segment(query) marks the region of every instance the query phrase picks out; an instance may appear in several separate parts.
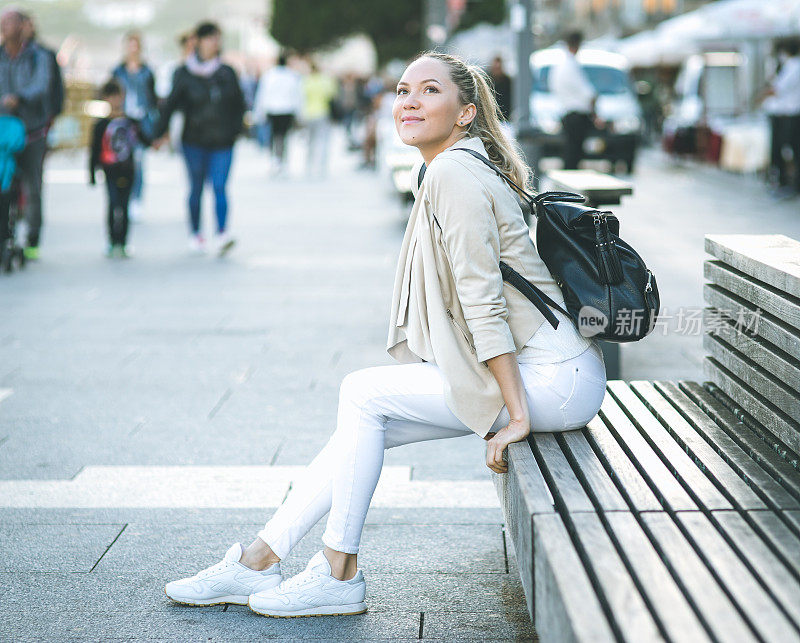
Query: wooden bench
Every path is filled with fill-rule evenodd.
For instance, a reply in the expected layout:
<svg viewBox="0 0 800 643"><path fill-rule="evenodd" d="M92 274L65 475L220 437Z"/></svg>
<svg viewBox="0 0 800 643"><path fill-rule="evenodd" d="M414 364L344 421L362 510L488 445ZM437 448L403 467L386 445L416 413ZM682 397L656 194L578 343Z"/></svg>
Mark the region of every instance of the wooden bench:
<svg viewBox="0 0 800 643"><path fill-rule="evenodd" d="M620 203L623 196L631 195L633 191L632 184L610 175L601 173L594 170L551 170L546 173L542 186L543 190L555 190L573 192L585 196L587 205L594 208L601 208L605 205L615 205ZM620 356L620 348L618 343L602 341L598 340L606 366L608 379L617 379L621 377Z"/></svg>
<svg viewBox="0 0 800 643"><path fill-rule="evenodd" d="M709 235L705 247L717 258L706 263L708 313L705 340L710 347L705 369L712 382L662 382L609 380L601 411L584 429L557 434L533 434L529 440L508 445L508 474L492 474L515 550L531 618L542 641L800 641L800 423L793 419L798 410L800 365L800 317L798 303L800 244L783 236ZM740 338L729 347L718 345L718 316L728 309L734 312L724 323L736 321L738 306L753 308L756 302L764 311L757 337Z"/></svg>

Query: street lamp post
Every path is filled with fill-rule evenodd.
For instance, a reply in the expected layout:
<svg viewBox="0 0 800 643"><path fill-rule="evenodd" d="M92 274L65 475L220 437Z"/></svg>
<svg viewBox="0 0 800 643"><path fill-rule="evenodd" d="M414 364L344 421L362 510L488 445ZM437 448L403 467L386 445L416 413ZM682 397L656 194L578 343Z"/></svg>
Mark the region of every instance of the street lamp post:
<svg viewBox="0 0 800 643"><path fill-rule="evenodd" d="M442 45L446 42L448 34L447 17L448 13L447 0L425 0L425 27L424 38L428 49L434 49Z"/></svg>
<svg viewBox="0 0 800 643"><path fill-rule="evenodd" d="M527 162L534 172L533 186L538 189L538 181L539 171L538 164L540 152L535 132L531 125L530 110L530 98L532 87L532 77L530 69L530 58L534 50L533 18L534 14L534 0L512 0L509 9L509 22L515 37L515 52L517 72L514 80L513 91L513 118L517 139Z"/></svg>

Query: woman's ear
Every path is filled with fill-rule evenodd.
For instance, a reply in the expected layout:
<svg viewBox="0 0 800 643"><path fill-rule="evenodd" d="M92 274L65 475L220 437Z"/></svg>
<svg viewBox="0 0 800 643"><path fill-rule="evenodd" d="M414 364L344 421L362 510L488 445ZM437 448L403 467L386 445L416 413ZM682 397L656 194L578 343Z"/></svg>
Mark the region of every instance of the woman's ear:
<svg viewBox="0 0 800 643"><path fill-rule="evenodd" d="M459 126L468 127L474 119L477 113L476 107L472 102L462 108L456 121Z"/></svg>

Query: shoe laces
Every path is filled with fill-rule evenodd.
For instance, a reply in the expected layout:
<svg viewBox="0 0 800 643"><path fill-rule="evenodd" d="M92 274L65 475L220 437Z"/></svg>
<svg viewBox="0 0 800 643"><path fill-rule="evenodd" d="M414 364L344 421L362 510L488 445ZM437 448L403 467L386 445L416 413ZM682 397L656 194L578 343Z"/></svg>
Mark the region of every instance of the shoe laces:
<svg viewBox="0 0 800 643"><path fill-rule="evenodd" d="M290 589L300 587L315 578L321 577L325 574L311 570L305 570L284 581L283 584L284 589Z"/></svg>
<svg viewBox="0 0 800 643"><path fill-rule="evenodd" d="M210 575L218 572L223 571L230 566L230 561L224 560L208 568L197 573L194 578L200 580Z"/></svg>

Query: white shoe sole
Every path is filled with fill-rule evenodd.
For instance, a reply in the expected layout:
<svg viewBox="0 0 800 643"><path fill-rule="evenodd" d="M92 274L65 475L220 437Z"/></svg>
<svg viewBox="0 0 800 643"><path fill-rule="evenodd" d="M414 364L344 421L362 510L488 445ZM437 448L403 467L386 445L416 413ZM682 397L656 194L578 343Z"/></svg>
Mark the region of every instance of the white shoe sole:
<svg viewBox="0 0 800 643"><path fill-rule="evenodd" d="M283 618L298 617L350 615L365 613L368 610L365 602L341 605L323 606L292 611L286 610L263 610L254 608L248 601L248 605L253 612L263 616Z"/></svg>
<svg viewBox="0 0 800 643"><path fill-rule="evenodd" d="M164 593L173 601L182 605L193 606L211 606L225 604L243 605L242 606L248 605L249 595L227 595L209 599L191 599L176 598L168 594L165 587Z"/></svg>

